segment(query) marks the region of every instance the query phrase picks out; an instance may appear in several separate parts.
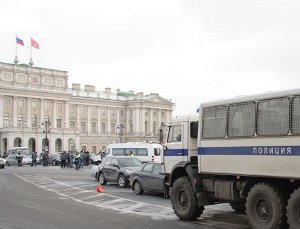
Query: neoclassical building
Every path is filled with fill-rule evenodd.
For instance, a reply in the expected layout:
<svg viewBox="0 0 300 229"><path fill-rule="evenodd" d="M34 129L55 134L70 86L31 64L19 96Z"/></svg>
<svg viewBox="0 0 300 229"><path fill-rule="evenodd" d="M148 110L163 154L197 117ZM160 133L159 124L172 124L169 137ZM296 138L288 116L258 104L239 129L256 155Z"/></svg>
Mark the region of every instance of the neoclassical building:
<svg viewBox="0 0 300 229"><path fill-rule="evenodd" d="M30 151L42 152L44 150L51 152L58 152L62 150L77 149L85 149L96 153L112 142L147 141L158 141L158 131L162 124L167 124L171 118L174 105L170 100L164 99L154 92L147 95L143 93L123 92L118 89L113 93L109 87L102 91L96 91L95 86L85 85L83 89L80 84L72 84L72 88L68 88L68 72L58 70L4 63L0 63L0 146L2 153L10 148L20 146L29 147Z"/></svg>

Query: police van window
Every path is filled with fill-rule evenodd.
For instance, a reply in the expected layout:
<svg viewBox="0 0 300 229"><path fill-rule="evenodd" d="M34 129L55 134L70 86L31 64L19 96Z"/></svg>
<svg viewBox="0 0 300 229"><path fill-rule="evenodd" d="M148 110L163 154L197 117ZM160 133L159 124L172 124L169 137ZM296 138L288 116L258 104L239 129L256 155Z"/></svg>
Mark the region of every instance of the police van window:
<svg viewBox="0 0 300 229"><path fill-rule="evenodd" d="M168 138L168 142L181 142L181 125L175 125L171 127Z"/></svg>
<svg viewBox="0 0 300 229"><path fill-rule="evenodd" d="M190 137L193 138L197 138L198 136L198 122L191 122L190 125Z"/></svg>
<svg viewBox="0 0 300 229"><path fill-rule="evenodd" d="M160 148L154 148L154 155L156 156L160 156L161 152Z"/></svg>
<svg viewBox="0 0 300 229"><path fill-rule="evenodd" d="M300 97L296 97L293 99L292 108L292 131L293 135L300 135Z"/></svg>
<svg viewBox="0 0 300 229"><path fill-rule="evenodd" d="M122 148L112 148L112 154L114 155L121 156L119 155L124 155L124 149Z"/></svg>
<svg viewBox="0 0 300 229"><path fill-rule="evenodd" d="M226 133L227 107L223 106L219 106L221 107L214 107L206 109L203 112L203 130L202 135L204 139L221 138L225 137Z"/></svg>
<svg viewBox="0 0 300 229"><path fill-rule="evenodd" d="M148 156L148 152L147 148L138 148L137 151L137 155L140 156Z"/></svg>
<svg viewBox="0 0 300 229"><path fill-rule="evenodd" d="M106 148L105 151L105 155L109 155L110 153L110 148Z"/></svg>
<svg viewBox="0 0 300 229"><path fill-rule="evenodd" d="M132 148L126 148L125 151L125 155L127 156L136 155L137 153L136 154L136 149Z"/></svg>
<svg viewBox="0 0 300 229"><path fill-rule="evenodd" d="M261 136L277 136L284 135L288 134L289 130L289 110L290 106L289 99L287 98L278 98L280 99L275 99L267 100L259 102L258 106L257 129L257 134Z"/></svg>
<svg viewBox="0 0 300 229"><path fill-rule="evenodd" d="M247 104L243 104L231 105L229 108L229 113L228 111L229 116L228 121L228 136L231 137L250 137L254 135L255 133L255 118L256 104L254 103L245 103Z"/></svg>

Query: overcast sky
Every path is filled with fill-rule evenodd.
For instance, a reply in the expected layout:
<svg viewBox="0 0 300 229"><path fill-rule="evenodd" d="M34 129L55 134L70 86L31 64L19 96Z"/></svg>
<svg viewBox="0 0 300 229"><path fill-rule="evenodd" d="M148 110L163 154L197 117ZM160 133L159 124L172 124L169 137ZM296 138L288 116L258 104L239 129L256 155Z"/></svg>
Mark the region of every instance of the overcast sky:
<svg viewBox="0 0 300 229"><path fill-rule="evenodd" d="M92 0L79 1L69 0L53 0L49 1L33 0L0 0L0 62L12 63L15 55L15 34L25 41L25 47L18 45L18 55L21 63L29 63L30 46L30 35L40 44L40 50L33 49L34 66L69 71L69 87L73 83L96 85L96 90L103 91L105 87L110 87L114 91L118 88L124 91L151 93L159 93L162 97L170 99L176 104L173 115L178 115L195 112L201 102L218 99L278 90L300 88L300 1L258 0L247 1L237 0L181 0Z"/></svg>

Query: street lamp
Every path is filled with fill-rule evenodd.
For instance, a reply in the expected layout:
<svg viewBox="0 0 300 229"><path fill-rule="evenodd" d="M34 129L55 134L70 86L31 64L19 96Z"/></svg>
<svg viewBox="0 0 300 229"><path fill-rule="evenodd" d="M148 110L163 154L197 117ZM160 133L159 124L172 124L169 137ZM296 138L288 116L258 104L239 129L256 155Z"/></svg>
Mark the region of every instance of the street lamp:
<svg viewBox="0 0 300 229"><path fill-rule="evenodd" d="M117 126L118 134L120 139L120 143L122 143L122 138L124 134L125 127L124 124L119 124L121 125Z"/></svg>
<svg viewBox="0 0 300 229"><path fill-rule="evenodd" d="M44 150L46 153L49 152L49 143L47 134L50 133L50 129L51 123L48 119L44 119L46 120L41 124L44 126L45 130L43 130L43 133L45 133L45 139L46 139L45 143Z"/></svg>

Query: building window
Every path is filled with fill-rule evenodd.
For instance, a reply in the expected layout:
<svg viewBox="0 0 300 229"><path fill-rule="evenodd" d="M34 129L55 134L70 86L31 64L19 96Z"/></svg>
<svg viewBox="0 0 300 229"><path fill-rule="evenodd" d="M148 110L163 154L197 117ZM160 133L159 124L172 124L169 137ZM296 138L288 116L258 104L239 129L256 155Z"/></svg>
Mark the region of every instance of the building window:
<svg viewBox="0 0 300 229"><path fill-rule="evenodd" d="M45 102L45 109L50 109L50 102Z"/></svg>
<svg viewBox="0 0 300 229"><path fill-rule="evenodd" d="M6 115L8 116L4 116L3 119L3 123L4 127L8 127L11 126L11 121L10 116Z"/></svg>
<svg viewBox="0 0 300 229"><path fill-rule="evenodd" d="M19 107L24 107L24 100L22 99L18 101L19 105Z"/></svg>
<svg viewBox="0 0 300 229"><path fill-rule="evenodd" d="M94 115L95 115L95 107L92 107L91 110L91 114Z"/></svg>
<svg viewBox="0 0 300 229"><path fill-rule="evenodd" d="M26 81L26 75L22 74L18 74L17 79L18 83L19 82L25 83Z"/></svg>
<svg viewBox="0 0 300 229"><path fill-rule="evenodd" d="M85 107L81 107L81 114L85 114L86 113L85 109L86 111Z"/></svg>
<svg viewBox="0 0 300 229"><path fill-rule="evenodd" d="M37 108L37 101L32 101L32 108Z"/></svg>
<svg viewBox="0 0 300 229"><path fill-rule="evenodd" d="M111 111L113 118L115 115L115 111L116 113L115 109L112 109Z"/></svg>
<svg viewBox="0 0 300 229"><path fill-rule="evenodd" d="M124 117L124 110L121 110L121 115L120 113L121 117Z"/></svg>
<svg viewBox="0 0 300 229"><path fill-rule="evenodd" d="M10 107L10 99L8 98L6 99L5 100L5 105L6 107Z"/></svg>
<svg viewBox="0 0 300 229"><path fill-rule="evenodd" d="M145 114L146 118L148 115L148 111L146 111Z"/></svg>
<svg viewBox="0 0 300 229"><path fill-rule="evenodd" d="M153 122L153 132L155 135L156 131L157 133L156 122Z"/></svg>
<svg viewBox="0 0 300 229"><path fill-rule="evenodd" d="M34 84L39 84L39 77L37 76L31 76L31 83Z"/></svg>
<svg viewBox="0 0 300 229"><path fill-rule="evenodd" d="M37 116L35 115L34 114L31 118L31 126L34 128L38 127L37 126Z"/></svg>
<svg viewBox="0 0 300 229"><path fill-rule="evenodd" d="M91 125L91 131L92 133L96 133L96 122L92 122Z"/></svg>
<svg viewBox="0 0 300 229"><path fill-rule="evenodd" d="M13 80L12 73L8 72L3 72L2 77L3 80L6 81L12 81Z"/></svg>
<svg viewBox="0 0 300 229"><path fill-rule="evenodd" d="M102 115L105 116L106 114L105 109L102 109Z"/></svg>
<svg viewBox="0 0 300 229"><path fill-rule="evenodd" d="M97 147L96 146L92 146L92 153L96 154L97 150Z"/></svg>
<svg viewBox="0 0 300 229"><path fill-rule="evenodd" d="M116 133L116 127L115 123L111 123L111 133L114 134Z"/></svg>
<svg viewBox="0 0 300 229"><path fill-rule="evenodd" d="M58 110L61 111L62 109L62 103L58 103L57 106L58 106Z"/></svg>
<svg viewBox="0 0 300 229"><path fill-rule="evenodd" d="M70 127L71 129L75 129L76 127L76 122L74 121L70 121Z"/></svg>
<svg viewBox="0 0 300 229"><path fill-rule="evenodd" d="M60 118L55 121L57 121L56 125L57 123L57 128L62 128L61 118L60 120Z"/></svg>
<svg viewBox="0 0 300 229"><path fill-rule="evenodd" d="M56 79L56 86L63 87L65 82L64 79Z"/></svg>
<svg viewBox="0 0 300 229"><path fill-rule="evenodd" d="M86 131L86 122L81 122L81 133L85 133Z"/></svg>
<svg viewBox="0 0 300 229"><path fill-rule="evenodd" d="M23 115L21 114L19 114L17 120L17 124L20 128L21 127L23 126Z"/></svg>
<svg viewBox="0 0 300 229"><path fill-rule="evenodd" d="M132 135L133 131L133 123L130 123L130 129L129 131Z"/></svg>
<svg viewBox="0 0 300 229"><path fill-rule="evenodd" d="M165 112L163 110L161 113L161 117L164 118L165 116Z"/></svg>
<svg viewBox="0 0 300 229"><path fill-rule="evenodd" d="M153 112L153 117L156 117L156 111Z"/></svg>
<svg viewBox="0 0 300 229"><path fill-rule="evenodd" d="M74 106L70 106L70 112L73 113L75 109Z"/></svg>
<svg viewBox="0 0 300 229"><path fill-rule="evenodd" d="M46 77L44 83L46 85L52 86L52 78Z"/></svg>
<svg viewBox="0 0 300 229"><path fill-rule="evenodd" d="M106 127L105 123L101 123L101 133L106 133Z"/></svg>

